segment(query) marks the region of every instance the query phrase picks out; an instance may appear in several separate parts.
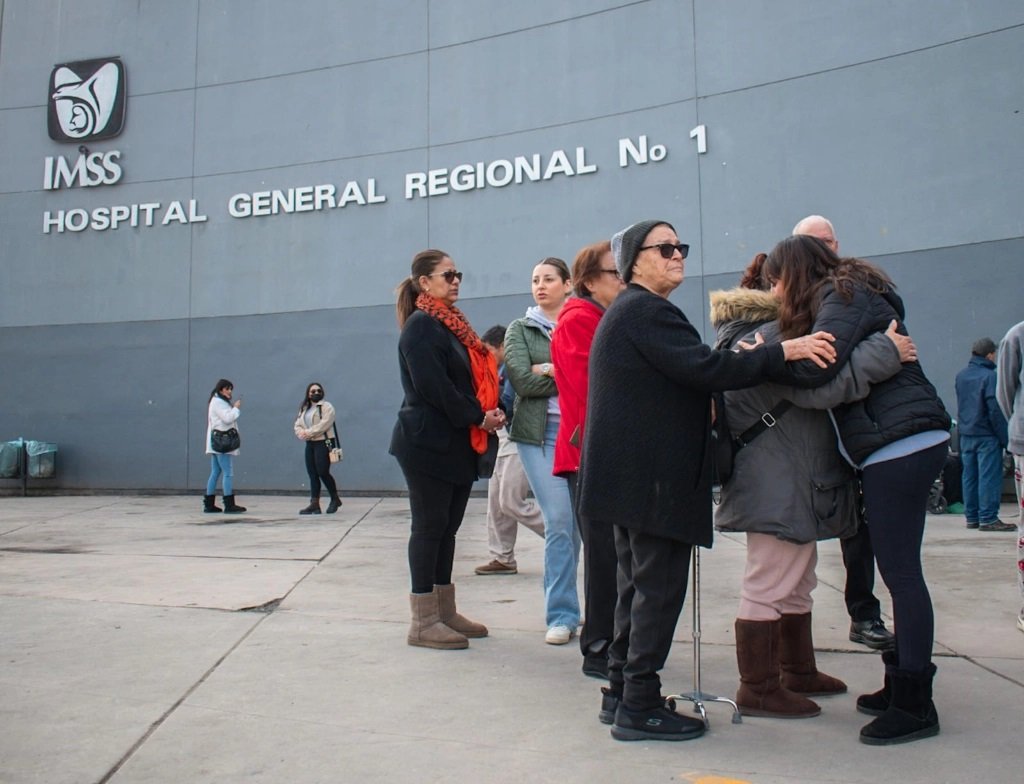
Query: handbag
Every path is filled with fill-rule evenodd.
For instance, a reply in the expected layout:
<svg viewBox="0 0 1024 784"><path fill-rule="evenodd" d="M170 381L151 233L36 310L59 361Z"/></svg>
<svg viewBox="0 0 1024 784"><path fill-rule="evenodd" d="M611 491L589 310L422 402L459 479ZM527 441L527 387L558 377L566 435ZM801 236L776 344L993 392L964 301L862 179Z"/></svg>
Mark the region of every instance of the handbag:
<svg viewBox="0 0 1024 784"><path fill-rule="evenodd" d="M337 463L343 461L343 450L340 444L336 422L333 427L334 436L333 440L329 437L325 439L325 444L328 450L328 455L330 463Z"/></svg>
<svg viewBox="0 0 1024 784"><path fill-rule="evenodd" d="M240 437L237 428L232 428L226 431L212 430L211 435L211 448L214 452L223 454L239 449L240 445Z"/></svg>
<svg viewBox="0 0 1024 784"><path fill-rule="evenodd" d="M764 431L776 425L778 420L792 405L792 401L782 400L770 411L766 412L750 427L734 439L728 426L724 393L713 393L716 417L711 429L712 449L712 457L714 472L713 484L720 486L726 484L733 474L735 457L739 450L749 444Z"/></svg>

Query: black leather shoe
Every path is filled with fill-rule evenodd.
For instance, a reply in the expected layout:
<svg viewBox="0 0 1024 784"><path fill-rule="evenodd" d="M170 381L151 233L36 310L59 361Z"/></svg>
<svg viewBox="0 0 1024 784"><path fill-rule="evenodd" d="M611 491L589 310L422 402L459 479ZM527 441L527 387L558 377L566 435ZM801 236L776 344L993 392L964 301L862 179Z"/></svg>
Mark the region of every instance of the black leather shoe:
<svg viewBox="0 0 1024 784"><path fill-rule="evenodd" d="M887 629L880 618L863 621L855 621L851 623L849 638L852 642L860 643L875 650L891 650L895 645L895 636Z"/></svg>

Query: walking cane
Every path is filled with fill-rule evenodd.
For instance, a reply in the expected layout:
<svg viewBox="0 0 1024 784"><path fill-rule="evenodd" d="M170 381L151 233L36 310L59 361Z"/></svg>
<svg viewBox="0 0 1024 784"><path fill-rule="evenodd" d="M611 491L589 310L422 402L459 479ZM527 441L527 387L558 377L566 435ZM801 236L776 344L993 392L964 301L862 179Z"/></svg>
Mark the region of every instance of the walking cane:
<svg viewBox="0 0 1024 784"><path fill-rule="evenodd" d="M693 551L692 627L693 647L693 681L694 690L690 693L674 695L670 695L670 699L689 701L694 702L694 711L699 713L706 727L710 727L704 703L709 702L719 702L731 705L733 709L732 723L737 724L742 723L742 718L738 705L732 700L702 691L701 685L700 662L700 643L701 633L700 610L700 546L694 546Z"/></svg>

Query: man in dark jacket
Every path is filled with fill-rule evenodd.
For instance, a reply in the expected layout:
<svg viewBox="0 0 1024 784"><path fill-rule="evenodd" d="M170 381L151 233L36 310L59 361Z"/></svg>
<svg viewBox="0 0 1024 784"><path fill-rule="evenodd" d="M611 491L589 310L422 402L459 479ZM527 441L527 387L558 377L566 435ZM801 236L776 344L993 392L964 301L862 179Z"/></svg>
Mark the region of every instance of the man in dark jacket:
<svg viewBox="0 0 1024 784"><path fill-rule="evenodd" d="M611 240L618 270L629 285L608 309L596 332L591 353L587 424L580 470L580 512L596 525L613 526L618 563L614 638L609 649L609 686L604 692L599 718L612 726L612 736L620 740L685 740L704 734L703 722L678 714L662 699L660 677L685 595L692 546L710 546L712 538L710 424L712 391L752 386L766 379L787 380L786 359L813 358L823 366L835 357L830 341L823 333L746 351L715 351L703 344L696 329L667 297L681 283L688 246L681 244L671 223L649 220L629 226Z"/></svg>
<svg viewBox="0 0 1024 784"><path fill-rule="evenodd" d="M967 528L989 531L1017 531L1016 526L1001 521L998 517L1002 488L1002 454L1007 445L1007 421L999 407L996 394L997 378L995 366L996 346L991 338L981 338L973 344L971 357L967 366L957 374L955 381L958 411L957 416L961 458L963 464L962 481Z"/></svg>
<svg viewBox="0 0 1024 784"><path fill-rule="evenodd" d="M846 576L844 591L844 599L851 622L848 639L876 650L887 650L893 648L895 637L885 626L881 616L881 604L873 592L875 580L875 560L869 525L859 525L853 536L841 539L841 549ZM832 223L821 215L810 215L798 221L791 234L816 237L826 243L834 253L839 254L839 243Z"/></svg>

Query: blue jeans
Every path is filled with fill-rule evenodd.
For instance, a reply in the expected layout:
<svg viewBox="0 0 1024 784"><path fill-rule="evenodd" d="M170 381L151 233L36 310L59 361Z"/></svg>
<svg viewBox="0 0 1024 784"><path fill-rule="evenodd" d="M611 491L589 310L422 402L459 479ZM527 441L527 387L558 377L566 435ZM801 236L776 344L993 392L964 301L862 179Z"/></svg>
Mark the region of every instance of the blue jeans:
<svg viewBox="0 0 1024 784"><path fill-rule="evenodd" d="M998 516L1002 490L1002 449L997 439L990 436L970 436L961 434L960 439L961 457L963 466L962 477L965 515L968 522L991 523L997 520Z"/></svg>
<svg viewBox="0 0 1024 784"><path fill-rule="evenodd" d="M211 454L211 472L207 484L206 495L215 495L218 479L223 473L223 494L226 496L233 495L233 455L227 454Z"/></svg>
<svg viewBox="0 0 1024 784"><path fill-rule="evenodd" d="M577 590L577 572L580 547L580 539L574 516L567 479L553 475L554 444L558 428L559 417L548 414L543 446L518 442L519 455L531 487L543 514L545 530L544 575L547 626L564 625L575 631L580 619L580 608Z"/></svg>

